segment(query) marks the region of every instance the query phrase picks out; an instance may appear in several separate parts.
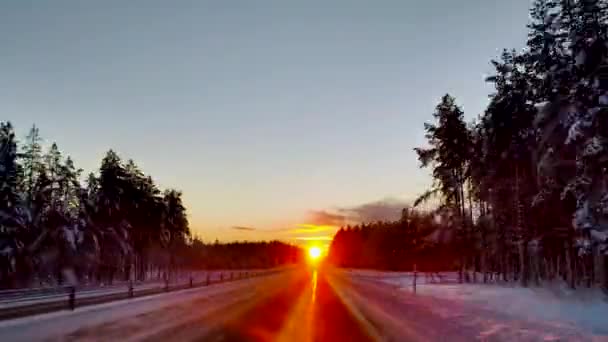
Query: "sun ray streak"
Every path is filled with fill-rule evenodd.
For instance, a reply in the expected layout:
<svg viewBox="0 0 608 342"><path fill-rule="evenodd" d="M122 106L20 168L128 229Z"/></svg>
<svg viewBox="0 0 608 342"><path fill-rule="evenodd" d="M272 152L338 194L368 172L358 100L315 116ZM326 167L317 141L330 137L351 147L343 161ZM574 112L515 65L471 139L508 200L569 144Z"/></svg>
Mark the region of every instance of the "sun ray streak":
<svg viewBox="0 0 608 342"><path fill-rule="evenodd" d="M314 314L314 299L316 296L316 270L312 280L312 285L308 286L299 296L296 303L290 311L284 325L278 333L275 340L279 342L303 341L308 342L312 342L314 334L314 326L313 322Z"/></svg>
<svg viewBox="0 0 608 342"><path fill-rule="evenodd" d="M333 277L328 275L327 280L330 286L339 299L344 305L349 312L362 329L372 340L377 341L383 341L381 334L377 330L349 298L344 293L340 288Z"/></svg>

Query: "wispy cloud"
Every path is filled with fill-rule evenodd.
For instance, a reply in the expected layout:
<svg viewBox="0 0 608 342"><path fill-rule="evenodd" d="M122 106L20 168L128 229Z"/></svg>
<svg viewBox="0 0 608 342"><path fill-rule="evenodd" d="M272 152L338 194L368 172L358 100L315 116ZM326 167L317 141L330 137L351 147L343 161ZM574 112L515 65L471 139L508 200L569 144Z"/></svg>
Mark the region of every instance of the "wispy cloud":
<svg viewBox="0 0 608 342"><path fill-rule="evenodd" d="M298 224L281 228L259 228L248 226L232 226L230 229L246 232L251 232L262 239L269 237L293 241L297 243L308 244L315 241L324 245L328 245L336 231L341 225L357 223L390 220L398 220L401 216L402 209L408 206L408 202L401 200L389 198L383 200L366 203L350 207L341 207L330 209L308 211L303 223Z"/></svg>
<svg viewBox="0 0 608 342"><path fill-rule="evenodd" d="M241 226L232 226L231 228L235 230L246 231L254 231L257 229L253 227Z"/></svg>
<svg viewBox="0 0 608 342"><path fill-rule="evenodd" d="M391 198L363 204L357 206L337 209L339 213L347 217L349 222L366 222L383 221L387 220L389 221L398 220L401 216L402 210L410 205L402 200Z"/></svg>
<svg viewBox="0 0 608 342"><path fill-rule="evenodd" d="M339 226L345 224L346 217L339 213L334 213L324 210L312 210L308 212L307 223L319 226Z"/></svg>
<svg viewBox="0 0 608 342"><path fill-rule="evenodd" d="M325 226L331 228L348 224L379 221L391 221L398 220L401 216L403 209L409 206L409 203L403 200L392 198L387 198L382 200L366 203L350 207L341 207L333 209L319 210L313 210L309 211L308 222L310 224L298 225L300 229L307 229L322 231Z"/></svg>

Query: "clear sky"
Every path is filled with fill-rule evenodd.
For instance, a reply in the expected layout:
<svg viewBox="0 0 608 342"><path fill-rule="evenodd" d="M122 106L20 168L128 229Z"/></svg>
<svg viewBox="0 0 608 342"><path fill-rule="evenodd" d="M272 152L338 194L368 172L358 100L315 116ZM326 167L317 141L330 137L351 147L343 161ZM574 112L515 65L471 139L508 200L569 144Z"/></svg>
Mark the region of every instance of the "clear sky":
<svg viewBox="0 0 608 342"><path fill-rule="evenodd" d="M193 230L207 240L275 238L292 239L327 235L328 230L317 225L336 223L323 211L343 213L345 209L399 208L399 202L413 198L431 183L427 171L419 170L413 147L424 144L422 123L429 120L439 98L447 91L456 97L470 119L483 110L490 89L482 80L491 69L488 62L504 48L521 48L525 41L529 0L321 1L231 1L79 1L47 1L5 0L0 2L0 119L13 121L21 138L34 122L48 142L54 141L87 172L97 168L106 149L113 148L124 158L132 158L163 187L174 187L183 190Z"/></svg>

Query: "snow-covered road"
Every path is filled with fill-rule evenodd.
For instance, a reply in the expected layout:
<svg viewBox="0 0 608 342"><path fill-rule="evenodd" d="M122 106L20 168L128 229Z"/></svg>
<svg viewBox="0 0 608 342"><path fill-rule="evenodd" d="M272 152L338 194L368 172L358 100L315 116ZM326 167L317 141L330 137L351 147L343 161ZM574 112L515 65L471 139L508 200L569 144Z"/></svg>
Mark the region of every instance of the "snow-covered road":
<svg viewBox="0 0 608 342"><path fill-rule="evenodd" d="M176 325L186 322L192 317L197 317L231 305L250 297L253 293L251 289L261 285L276 284L285 275L281 273L265 277L244 279L231 282L214 284L209 286L119 301L79 308L73 311L62 311L0 322L0 341L79 340L105 340L109 341L140 340Z"/></svg>
<svg viewBox="0 0 608 342"><path fill-rule="evenodd" d="M450 295L442 296L423 290L415 294L403 289L398 280L399 276L388 276L381 274L359 274L331 269L315 271L303 269L292 269L263 277L247 279L204 287L80 308L72 312L66 311L0 322L0 341L79 341L163 341L167 340L264 341L475 341L606 341L608 336L602 329L588 329L584 326L557 318L530 316Z"/></svg>

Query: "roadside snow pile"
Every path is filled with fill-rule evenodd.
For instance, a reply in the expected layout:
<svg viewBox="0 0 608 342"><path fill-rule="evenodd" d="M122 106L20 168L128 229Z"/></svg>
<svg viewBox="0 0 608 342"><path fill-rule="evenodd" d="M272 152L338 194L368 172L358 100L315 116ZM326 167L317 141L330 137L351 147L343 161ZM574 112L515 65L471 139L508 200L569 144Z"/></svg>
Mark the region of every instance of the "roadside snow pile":
<svg viewBox="0 0 608 342"><path fill-rule="evenodd" d="M462 284L454 283L458 276L454 273L444 273L444 283L433 283L430 278L419 274L416 281L416 295L430 296L448 300L525 319L533 320L554 321L571 324L596 334L608 334L608 302L604 294L598 289L590 289L584 288L572 290L561 284L550 284L540 288L536 287L524 288L518 286L501 283L497 284ZM393 285L404 291L413 292L413 275L409 273L379 272L370 271L351 271L353 276L375 278L379 281Z"/></svg>

